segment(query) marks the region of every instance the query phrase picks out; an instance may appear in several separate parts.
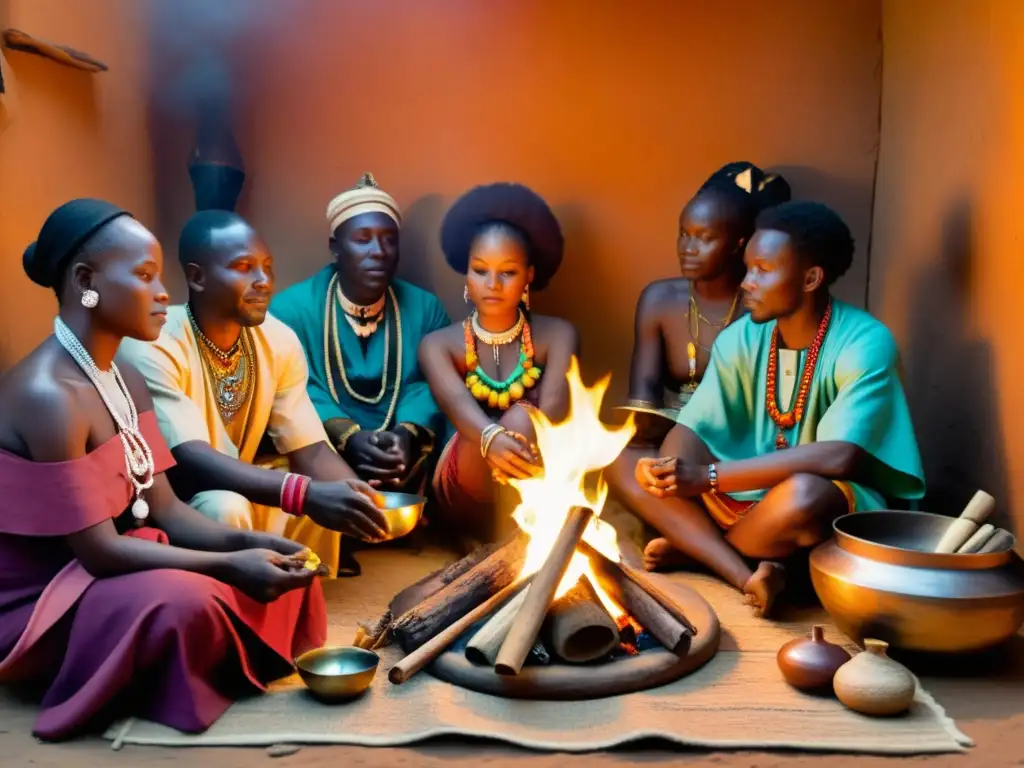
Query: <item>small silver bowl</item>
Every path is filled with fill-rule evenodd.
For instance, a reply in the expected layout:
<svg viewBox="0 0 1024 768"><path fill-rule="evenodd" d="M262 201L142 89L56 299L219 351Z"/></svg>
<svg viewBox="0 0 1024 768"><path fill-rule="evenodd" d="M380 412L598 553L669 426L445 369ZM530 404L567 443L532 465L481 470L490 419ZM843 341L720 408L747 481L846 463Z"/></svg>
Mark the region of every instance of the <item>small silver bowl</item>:
<svg viewBox="0 0 1024 768"><path fill-rule="evenodd" d="M348 700L357 697L370 687L380 661L379 656L374 652L353 646L316 648L301 655L294 661L298 672L304 683L315 698L328 702Z"/></svg>
<svg viewBox="0 0 1024 768"><path fill-rule="evenodd" d="M378 493L383 499L383 512L389 523L390 531L387 541L401 538L414 530L421 519L425 503L425 497L419 495L397 492L383 491Z"/></svg>

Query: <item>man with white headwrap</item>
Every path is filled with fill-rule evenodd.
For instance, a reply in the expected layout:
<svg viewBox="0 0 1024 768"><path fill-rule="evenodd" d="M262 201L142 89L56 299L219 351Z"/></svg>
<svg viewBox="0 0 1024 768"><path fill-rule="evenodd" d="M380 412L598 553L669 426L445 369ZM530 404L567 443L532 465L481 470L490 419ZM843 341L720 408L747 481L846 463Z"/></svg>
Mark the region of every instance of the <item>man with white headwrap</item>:
<svg viewBox="0 0 1024 768"><path fill-rule="evenodd" d="M296 333L304 349L310 373L307 390L333 444L360 477L379 489L421 492L439 434L445 431L447 425L418 366L417 351L421 338L451 322L438 297L395 277L399 256L400 208L394 199L378 187L371 174L365 174L356 186L333 199L326 209L333 262L308 279L285 290L273 299L270 311Z"/></svg>

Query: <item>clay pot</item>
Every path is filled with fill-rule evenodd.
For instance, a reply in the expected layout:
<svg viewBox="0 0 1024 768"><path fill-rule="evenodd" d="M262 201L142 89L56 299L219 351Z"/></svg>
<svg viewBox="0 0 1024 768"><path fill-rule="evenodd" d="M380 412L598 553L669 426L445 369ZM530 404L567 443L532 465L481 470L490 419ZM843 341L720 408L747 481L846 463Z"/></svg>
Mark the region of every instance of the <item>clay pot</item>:
<svg viewBox="0 0 1024 768"><path fill-rule="evenodd" d="M916 682L914 676L902 665L887 656L888 643L874 639L864 639L865 650L838 669L833 680L834 691L841 702L849 708L862 714L883 716L897 714L906 710L915 698Z"/></svg>
<svg viewBox="0 0 1024 768"><path fill-rule="evenodd" d="M831 689L834 675L839 668L851 660L850 654L843 647L824 640L824 626L814 625L810 637L791 640L781 647L777 656L777 663L786 681L795 688L806 691L814 691Z"/></svg>

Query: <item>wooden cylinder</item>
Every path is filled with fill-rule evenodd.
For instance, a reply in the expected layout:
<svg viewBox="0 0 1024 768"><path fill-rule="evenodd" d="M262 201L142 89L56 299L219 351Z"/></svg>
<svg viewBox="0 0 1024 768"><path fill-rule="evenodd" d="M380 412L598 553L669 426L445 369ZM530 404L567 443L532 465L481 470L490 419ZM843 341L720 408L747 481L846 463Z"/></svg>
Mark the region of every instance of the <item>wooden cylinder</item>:
<svg viewBox="0 0 1024 768"><path fill-rule="evenodd" d="M514 675L518 674L535 641L559 586L593 513L588 507L574 507L569 511L564 524L545 562L533 579L529 592L497 656L495 669L499 674Z"/></svg>
<svg viewBox="0 0 1024 768"><path fill-rule="evenodd" d="M996 528L992 525L987 523L977 529L977 530L956 552L965 554L978 552L981 548L995 532Z"/></svg>
<svg viewBox="0 0 1024 768"><path fill-rule="evenodd" d="M607 656L619 643L619 627L601 603L587 576L581 576L575 585L566 593L551 604L547 620L550 628L551 648L557 656L570 663L587 663Z"/></svg>
<svg viewBox="0 0 1024 768"><path fill-rule="evenodd" d="M489 615L518 591L522 587L522 583L518 581L508 585L484 602L480 604L422 644L414 651L406 656L392 667L388 674L389 681L393 684L401 684L432 662L467 629L476 622Z"/></svg>
<svg viewBox="0 0 1024 768"><path fill-rule="evenodd" d="M589 555L592 568L602 588L649 633L668 650L681 657L688 652L693 634L688 625L681 622L659 602L634 581L627 577L620 564L606 558L595 550L585 547L581 549Z"/></svg>
<svg viewBox="0 0 1024 768"><path fill-rule="evenodd" d="M475 607L517 580L522 570L526 552L526 537L520 537L499 549L451 582L396 618L392 626L392 632L406 652L412 651L465 615Z"/></svg>
<svg viewBox="0 0 1024 768"><path fill-rule="evenodd" d="M1008 549L1013 545L1014 539L1013 535L1001 528L998 528L983 546L977 552L981 554L1000 552Z"/></svg>
<svg viewBox="0 0 1024 768"><path fill-rule="evenodd" d="M978 490L957 519L953 521L936 546L934 552L946 554L954 553L970 539L995 508L995 499L984 491Z"/></svg>
<svg viewBox="0 0 1024 768"><path fill-rule="evenodd" d="M691 637L697 634L697 629L689 620L680 606L657 586L653 577L622 560L614 561L609 560L584 541L580 545L580 551L588 557L595 568L613 567L642 591L652 598L680 624L687 629ZM643 625L645 620L637 613L632 613Z"/></svg>
<svg viewBox="0 0 1024 768"><path fill-rule="evenodd" d="M528 537L520 531L515 536L506 541L481 546L460 559L447 565L440 569L429 574L418 581L404 588L395 595L388 606L393 616L400 617L409 610L446 587L500 550L504 550L511 545L524 551Z"/></svg>
<svg viewBox="0 0 1024 768"><path fill-rule="evenodd" d="M474 663L493 666L495 662L499 651L529 591L528 586L506 603L478 630L466 647L466 658Z"/></svg>

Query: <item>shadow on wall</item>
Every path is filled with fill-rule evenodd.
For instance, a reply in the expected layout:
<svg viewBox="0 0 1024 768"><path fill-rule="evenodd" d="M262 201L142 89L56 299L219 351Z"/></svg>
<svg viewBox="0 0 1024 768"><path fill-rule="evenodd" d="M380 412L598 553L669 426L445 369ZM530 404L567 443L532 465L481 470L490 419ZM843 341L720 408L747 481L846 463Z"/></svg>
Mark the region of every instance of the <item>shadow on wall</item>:
<svg viewBox="0 0 1024 768"><path fill-rule="evenodd" d="M910 342L905 352L906 386L925 468L928 491L922 510L957 515L979 488L993 495L997 502L996 525L1011 525L1005 460L1001 448L1004 443L993 377L993 356L990 344L970 337L973 251L972 208L968 199L957 203L944 219L942 243L938 260L923 268L915 278L908 327Z"/></svg>
<svg viewBox="0 0 1024 768"><path fill-rule="evenodd" d="M837 298L864 309L868 292L869 259L868 242L871 223L869 208L861 213L862 201L871 195L870 182L854 181L807 166L787 165L766 168L766 172L779 174L790 184L793 200L814 200L833 208L844 220L853 232L869 233L856 242L854 260L849 271L834 287ZM850 211L858 211L855 217Z"/></svg>
<svg viewBox="0 0 1024 768"><path fill-rule="evenodd" d="M439 232L442 220L451 202L438 193L430 193L417 199L403 211L401 228L399 277L436 295L441 301L454 321L462 320L468 313L468 307L463 300L464 278L453 271L446 262L440 244Z"/></svg>

